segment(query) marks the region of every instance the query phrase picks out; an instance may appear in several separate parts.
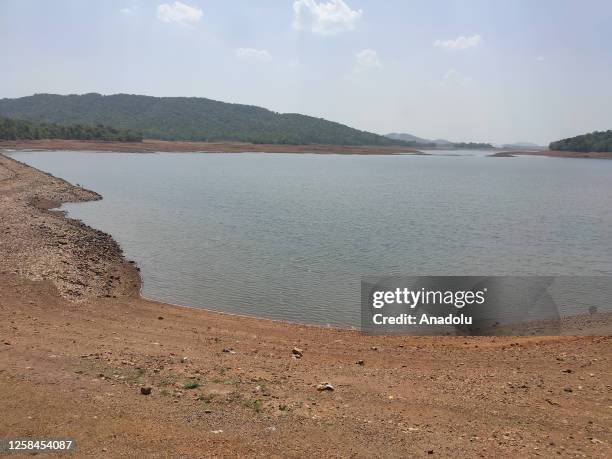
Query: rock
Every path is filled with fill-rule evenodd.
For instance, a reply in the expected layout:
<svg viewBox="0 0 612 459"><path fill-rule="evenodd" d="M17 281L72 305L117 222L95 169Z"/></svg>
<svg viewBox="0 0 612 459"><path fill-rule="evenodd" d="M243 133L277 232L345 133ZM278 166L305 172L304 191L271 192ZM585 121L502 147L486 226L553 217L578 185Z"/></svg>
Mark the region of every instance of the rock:
<svg viewBox="0 0 612 459"><path fill-rule="evenodd" d="M362 366L364 366L365 363L364 360L360 359L361 360L356 361L356 364Z"/></svg>
<svg viewBox="0 0 612 459"><path fill-rule="evenodd" d="M158 316L158 320L164 320L164 317L162 316Z"/></svg>
<svg viewBox="0 0 612 459"><path fill-rule="evenodd" d="M299 348L295 347L292 349L292 353L295 358L301 358L303 355L303 351Z"/></svg>
<svg viewBox="0 0 612 459"><path fill-rule="evenodd" d="M427 454L432 455L434 454L434 450L429 450L428 449Z"/></svg>
<svg viewBox="0 0 612 459"><path fill-rule="evenodd" d="M572 370L570 369L566 369L561 371L564 373L572 373Z"/></svg>
<svg viewBox="0 0 612 459"><path fill-rule="evenodd" d="M235 354L235 350L234 352L233 348L229 347L228 348L224 348L223 351L225 353Z"/></svg>
<svg viewBox="0 0 612 459"><path fill-rule="evenodd" d="M328 382L324 382L324 383L317 385L316 388L319 391L333 391L335 390L333 386L329 383Z"/></svg>
<svg viewBox="0 0 612 459"><path fill-rule="evenodd" d="M140 393L143 395L150 395L152 392L152 388L147 386L148 387L144 387L144 386L140 388Z"/></svg>
<svg viewBox="0 0 612 459"><path fill-rule="evenodd" d="M204 413L207 414L211 414L212 412L212 410L208 409L204 410Z"/></svg>

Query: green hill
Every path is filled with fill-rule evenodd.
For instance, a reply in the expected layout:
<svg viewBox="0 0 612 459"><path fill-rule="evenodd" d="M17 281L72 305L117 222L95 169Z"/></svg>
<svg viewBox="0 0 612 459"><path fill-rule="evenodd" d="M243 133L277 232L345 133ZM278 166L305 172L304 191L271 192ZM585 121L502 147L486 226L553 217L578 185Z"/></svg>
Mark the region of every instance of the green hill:
<svg viewBox="0 0 612 459"><path fill-rule="evenodd" d="M0 140L25 140L48 139L66 139L89 140L122 141L138 142L142 140L142 135L128 130L118 129L113 128L102 125L89 126L80 124L64 125L60 125L52 123L43 123L24 120L12 119L0 116Z"/></svg>
<svg viewBox="0 0 612 459"><path fill-rule="evenodd" d="M258 143L295 144L378 145L407 145L402 141L359 130L337 123L318 118L297 114L281 114L260 107L226 103L203 98L167 97L157 97L121 94L105 96L94 93L80 95L64 95L42 94L14 99L0 99L0 115L14 118L61 124L78 123L92 125L101 124L119 129L128 129L142 133L145 138L169 140L216 141L238 141Z"/></svg>
<svg viewBox="0 0 612 459"><path fill-rule="evenodd" d="M592 133L586 134L564 139L550 143L549 150L562 151L591 152L612 152L612 130L606 131L596 131Z"/></svg>

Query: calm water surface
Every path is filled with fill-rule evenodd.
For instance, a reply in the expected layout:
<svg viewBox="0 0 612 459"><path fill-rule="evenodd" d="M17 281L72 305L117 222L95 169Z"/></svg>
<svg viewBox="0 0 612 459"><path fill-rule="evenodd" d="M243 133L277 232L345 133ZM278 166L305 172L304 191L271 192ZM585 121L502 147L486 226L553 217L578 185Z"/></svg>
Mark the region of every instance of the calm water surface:
<svg viewBox="0 0 612 459"><path fill-rule="evenodd" d="M533 157L487 158L482 151L460 152L460 156L366 156L265 154L150 154L55 152L13 153L14 158L103 194L103 201L63 206L71 216L111 234L120 243L129 259L136 260L142 270L144 296L158 300L228 312L319 324L359 326L359 277L364 274L461 275L597 275L612 275L612 161Z"/></svg>

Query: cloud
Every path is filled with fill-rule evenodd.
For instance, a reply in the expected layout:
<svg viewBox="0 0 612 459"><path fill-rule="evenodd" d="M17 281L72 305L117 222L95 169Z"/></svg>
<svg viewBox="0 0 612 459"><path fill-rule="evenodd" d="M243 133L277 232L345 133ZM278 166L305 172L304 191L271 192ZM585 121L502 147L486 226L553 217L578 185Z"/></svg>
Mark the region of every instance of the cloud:
<svg viewBox="0 0 612 459"><path fill-rule="evenodd" d="M118 11L123 14L130 14L134 12L136 8L134 7L124 7L126 8L122 8Z"/></svg>
<svg viewBox="0 0 612 459"><path fill-rule="evenodd" d="M464 76L459 72L454 69L449 69L445 74L440 82L440 86L445 87L450 87L455 86L466 87L471 85L474 80L470 77Z"/></svg>
<svg viewBox="0 0 612 459"><path fill-rule="evenodd" d="M342 0L330 0L327 2L318 2L315 0L297 0L293 2L294 18L293 27L298 30L308 29L317 34L324 35L330 35L345 31L353 30L359 20L362 16L362 10L353 10Z"/></svg>
<svg viewBox="0 0 612 459"><path fill-rule="evenodd" d="M176 0L174 3L170 4L167 3L159 5L157 9L157 18L163 22L170 23L175 23L183 25L192 25L197 23L201 20L203 13L201 9L187 5Z"/></svg>
<svg viewBox="0 0 612 459"><path fill-rule="evenodd" d="M453 40L437 40L434 42L434 46L443 48L451 50L464 50L469 48L478 46L481 43L482 39L480 35L474 35L469 37L460 36Z"/></svg>
<svg viewBox="0 0 612 459"><path fill-rule="evenodd" d="M356 54L356 71L363 71L368 69L373 68L381 67L381 63L378 56L377 52L371 49L364 49Z"/></svg>
<svg viewBox="0 0 612 459"><path fill-rule="evenodd" d="M538 56L534 59L538 62L543 62L545 61L545 57L543 56Z"/></svg>
<svg viewBox="0 0 612 459"><path fill-rule="evenodd" d="M236 57L242 60L248 61L269 62L272 60L272 55L266 50L262 50L251 48L238 48L235 52Z"/></svg>

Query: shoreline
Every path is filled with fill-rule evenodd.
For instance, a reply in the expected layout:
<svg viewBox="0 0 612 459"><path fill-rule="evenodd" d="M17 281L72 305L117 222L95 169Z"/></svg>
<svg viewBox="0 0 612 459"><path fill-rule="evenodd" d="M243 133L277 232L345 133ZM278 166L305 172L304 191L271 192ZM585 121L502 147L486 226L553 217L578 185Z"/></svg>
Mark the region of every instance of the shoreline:
<svg viewBox="0 0 612 459"><path fill-rule="evenodd" d="M167 152L172 153L268 153L323 154L374 155L397 155L401 154L422 155L428 155L414 148L399 146L358 146L336 145L293 145L271 144L254 144L235 142L200 142L178 141L145 140L141 142L88 141L51 139L52 140L32 140L0 141L0 150L54 150L144 153Z"/></svg>
<svg viewBox="0 0 612 459"><path fill-rule="evenodd" d="M489 155L489 157L504 157L527 156L540 156L560 158L573 158L596 159L612 159L612 152L581 152L561 151L539 150L508 150L506 151L502 151Z"/></svg>
<svg viewBox="0 0 612 459"><path fill-rule="evenodd" d="M0 408L4 414L0 425L5 436L71 437L76 440L78 456L259 456L302 457L310 455L373 457L378 456L454 456L459 449L466 456L588 455L594 457L612 456L612 421L608 391L611 383L612 349L610 336L464 337L367 336L354 331L233 315L151 301L140 296L138 267L124 259L120 247L109 236L48 208L57 203L101 198L95 194L0 154L0 357ZM334 391L318 391L316 385L330 382ZM140 395L142 387L151 387L152 395ZM296 358L292 348L300 348L301 358ZM550 420L559 417L568 423Z"/></svg>
<svg viewBox="0 0 612 459"><path fill-rule="evenodd" d="M135 260L126 260L123 255L123 250L111 235L91 227L80 220L71 218L59 209L63 203L96 201L104 198L98 193L72 184L47 172L37 169L9 156L3 155L0 149L0 168L4 158L17 164L24 168L46 176L75 192L73 196L61 198L38 197L28 199L28 203L40 211L59 216L71 226L75 226L98 236L102 235L106 240L111 241L111 247L105 247L106 251L110 250L115 258L121 261L123 270L127 267L127 274L130 279L130 284L125 291L120 291L119 296L137 297L143 300L191 310L204 311L211 314L218 314L252 320L259 320L276 322L288 326L300 326L349 331L360 332L359 327L351 326L334 326L288 320L268 318L254 315L234 313L213 309L158 300L154 298L148 298L142 295L142 279L139 273L139 269ZM587 324L587 328L594 328L592 317L587 314L576 314L574 315L561 317L559 323L564 331L561 335L582 335L572 324L576 319ZM89 299L103 296L117 298L117 292L96 292ZM600 313L594 317L601 319L605 319L607 323L612 322L612 313ZM62 295L71 300L81 300L73 295ZM61 284L55 284L61 294L64 291ZM550 326L551 324L542 323L538 326ZM113 280L117 276L111 275L109 280ZM524 324L523 326L531 328L531 324ZM71 273L62 273L63 277ZM403 335L407 336L419 336L417 335ZM38 278L34 276L31 280Z"/></svg>
<svg viewBox="0 0 612 459"><path fill-rule="evenodd" d="M141 142L96 141L50 139L48 140L16 140L12 141L0 140L0 151L72 151L95 152L136 153L251 153L317 154L334 155L404 155L431 156L431 154L412 147L394 146L370 146L326 145L322 144L308 145L256 144L237 142L211 142L167 141L146 139ZM505 150L491 150L490 157L540 156L562 158L612 159L612 152L581 152L538 150Z"/></svg>

